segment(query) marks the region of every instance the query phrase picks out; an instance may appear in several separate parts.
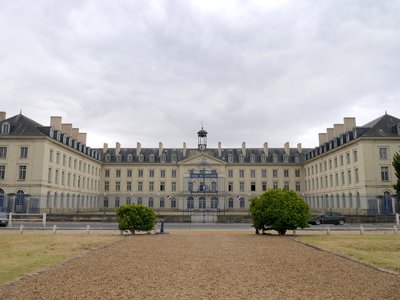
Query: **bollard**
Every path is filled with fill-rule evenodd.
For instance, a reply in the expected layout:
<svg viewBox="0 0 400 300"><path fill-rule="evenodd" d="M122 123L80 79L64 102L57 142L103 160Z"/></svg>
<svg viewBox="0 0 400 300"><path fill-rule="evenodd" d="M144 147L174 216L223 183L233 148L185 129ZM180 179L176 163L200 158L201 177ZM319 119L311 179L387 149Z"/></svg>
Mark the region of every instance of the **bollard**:
<svg viewBox="0 0 400 300"><path fill-rule="evenodd" d="M90 232L90 225L87 225L86 230L87 234L91 233Z"/></svg>
<svg viewBox="0 0 400 300"><path fill-rule="evenodd" d="M330 226L328 225L326 229L326 234L329 235L330 235Z"/></svg>
<svg viewBox="0 0 400 300"><path fill-rule="evenodd" d="M22 234L23 234L24 225L21 224L20 227L19 231L21 235Z"/></svg>
<svg viewBox="0 0 400 300"><path fill-rule="evenodd" d="M47 216L46 213L43 213L43 220L42 218L43 228L47 227L46 226L46 220Z"/></svg>
<svg viewBox="0 0 400 300"><path fill-rule="evenodd" d="M10 212L9 215L9 225L7 226L12 227L12 212Z"/></svg>
<svg viewBox="0 0 400 300"><path fill-rule="evenodd" d="M394 235L397 235L398 231L398 229L397 225L392 226L394 227Z"/></svg>
<svg viewBox="0 0 400 300"><path fill-rule="evenodd" d="M364 234L364 230L363 225L360 225L360 235L363 235Z"/></svg>
<svg viewBox="0 0 400 300"><path fill-rule="evenodd" d="M57 229L56 225L53 225L53 233L56 234L56 227Z"/></svg>
<svg viewBox="0 0 400 300"><path fill-rule="evenodd" d="M161 224L160 233L164 233L164 222L165 221L161 220Z"/></svg>

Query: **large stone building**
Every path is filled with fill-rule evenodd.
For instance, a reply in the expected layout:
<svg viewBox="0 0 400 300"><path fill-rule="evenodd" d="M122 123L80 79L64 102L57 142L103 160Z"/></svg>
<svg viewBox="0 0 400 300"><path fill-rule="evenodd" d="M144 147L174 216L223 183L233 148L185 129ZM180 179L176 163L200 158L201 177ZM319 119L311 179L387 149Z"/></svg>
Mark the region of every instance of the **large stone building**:
<svg viewBox="0 0 400 300"><path fill-rule="evenodd" d="M187 215L204 220L216 220L218 215L248 215L249 199L271 188L284 188L294 190L305 199L313 210L323 210L332 209L350 214L381 213L393 213L400 210L399 202L394 195L393 184L396 180L391 161L394 153L400 150L400 120L387 114L361 127L356 126L355 118L344 118L344 124L336 124L320 136L320 145L313 149L302 149L301 144L292 149L287 142L282 148L270 148L266 142L259 148L247 148L244 142L240 148L223 148L220 143L214 149L207 146L207 132L202 128L197 134L198 148L187 148L184 142L180 148L165 148L161 142L156 148L143 148L139 142L135 148L123 148L118 142L113 149L105 143L103 149L92 149L86 145L86 135L70 124L62 123L61 117L51 117L49 126L43 126L21 114L6 119L6 113L0 112L0 211L64 213L111 211L122 204L139 203L152 207L161 215Z"/></svg>

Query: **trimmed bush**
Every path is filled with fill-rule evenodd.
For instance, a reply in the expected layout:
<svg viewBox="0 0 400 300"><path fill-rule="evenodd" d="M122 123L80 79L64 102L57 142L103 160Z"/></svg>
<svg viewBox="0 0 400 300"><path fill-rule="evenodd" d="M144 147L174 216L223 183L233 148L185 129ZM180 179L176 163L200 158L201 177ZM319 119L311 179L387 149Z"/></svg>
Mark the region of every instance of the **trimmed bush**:
<svg viewBox="0 0 400 300"><path fill-rule="evenodd" d="M124 205L118 208L116 211L118 217L119 229L122 230L129 230L133 234L135 234L135 231L149 231L154 229L156 217L154 210L150 208L143 205L129 204L131 205Z"/></svg>

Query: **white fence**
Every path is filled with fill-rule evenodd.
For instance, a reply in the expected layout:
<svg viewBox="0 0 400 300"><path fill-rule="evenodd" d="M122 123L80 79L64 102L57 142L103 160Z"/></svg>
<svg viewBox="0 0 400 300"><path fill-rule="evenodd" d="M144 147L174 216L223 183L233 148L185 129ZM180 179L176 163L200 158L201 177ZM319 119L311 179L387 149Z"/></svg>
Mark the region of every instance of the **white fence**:
<svg viewBox="0 0 400 300"><path fill-rule="evenodd" d="M34 222L38 221L42 222L44 228L45 226L46 228L46 217L47 219L46 213L40 214L25 214L9 213L8 216L9 223L8 226L11 227L14 220L16 222L21 221L25 221Z"/></svg>

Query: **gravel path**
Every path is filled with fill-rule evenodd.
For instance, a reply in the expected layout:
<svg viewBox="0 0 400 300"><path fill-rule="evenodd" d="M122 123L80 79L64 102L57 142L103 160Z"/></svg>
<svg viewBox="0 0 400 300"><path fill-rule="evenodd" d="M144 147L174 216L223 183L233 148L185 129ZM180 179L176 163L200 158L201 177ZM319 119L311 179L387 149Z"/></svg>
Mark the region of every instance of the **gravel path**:
<svg viewBox="0 0 400 300"><path fill-rule="evenodd" d="M123 237L121 241L107 247L43 272L18 280L11 285L0 289L0 299L400 299L400 276L386 273L298 243L287 237L255 235L249 232L215 231L177 231L169 234L159 235L140 235Z"/></svg>

